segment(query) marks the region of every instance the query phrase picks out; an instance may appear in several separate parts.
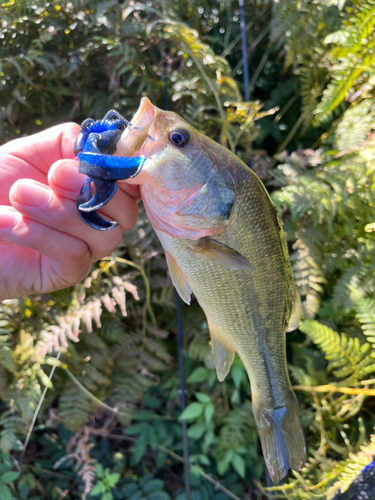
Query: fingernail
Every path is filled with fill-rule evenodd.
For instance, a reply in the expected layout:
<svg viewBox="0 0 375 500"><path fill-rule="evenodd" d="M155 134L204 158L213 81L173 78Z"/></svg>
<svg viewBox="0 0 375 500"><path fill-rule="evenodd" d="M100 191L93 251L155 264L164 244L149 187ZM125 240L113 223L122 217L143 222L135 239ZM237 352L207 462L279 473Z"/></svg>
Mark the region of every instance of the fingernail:
<svg viewBox="0 0 375 500"><path fill-rule="evenodd" d="M75 166L67 163L63 163L56 168L53 175L53 181L56 186L62 189L75 193L79 193L81 188L85 181L85 176L78 174L78 168Z"/></svg>
<svg viewBox="0 0 375 500"><path fill-rule="evenodd" d="M18 220L20 216L20 214L13 209L13 208L5 206L1 206L0 209L0 229L9 229L13 227L16 223Z"/></svg>
<svg viewBox="0 0 375 500"><path fill-rule="evenodd" d="M51 190L49 187L30 181L17 183L11 193L12 200L17 203L37 208L43 208L47 206L51 198L52 194Z"/></svg>

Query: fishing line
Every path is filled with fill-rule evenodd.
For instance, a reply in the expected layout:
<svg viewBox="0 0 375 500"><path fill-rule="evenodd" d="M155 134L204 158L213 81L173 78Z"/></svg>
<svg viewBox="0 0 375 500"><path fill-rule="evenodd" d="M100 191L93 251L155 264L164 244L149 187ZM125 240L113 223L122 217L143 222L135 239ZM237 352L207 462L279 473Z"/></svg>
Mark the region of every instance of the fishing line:
<svg viewBox="0 0 375 500"><path fill-rule="evenodd" d="M32 433L34 428L35 423L41 407L43 403L46 393L48 389L48 386L45 387L35 411L27 433L21 454L20 461L22 461L27 447ZM58 362L62 352L62 348L61 346L55 359L55 363L52 367L48 380L51 382L54 373Z"/></svg>
<svg viewBox="0 0 375 500"><path fill-rule="evenodd" d="M184 372L183 351L182 353L183 345L182 318L181 317L181 301L176 289L175 291L176 312L177 328L178 350L179 378L180 380L180 388L179 392L182 412L183 410L184 412L186 405ZM187 423L185 419L182 422L183 450L186 500L191 500L190 485L189 462L188 437L187 434ZM163 65L163 79L164 101L164 108L167 112L169 109L169 103L167 81L167 64L165 52L165 42L163 37L161 41L161 46Z"/></svg>

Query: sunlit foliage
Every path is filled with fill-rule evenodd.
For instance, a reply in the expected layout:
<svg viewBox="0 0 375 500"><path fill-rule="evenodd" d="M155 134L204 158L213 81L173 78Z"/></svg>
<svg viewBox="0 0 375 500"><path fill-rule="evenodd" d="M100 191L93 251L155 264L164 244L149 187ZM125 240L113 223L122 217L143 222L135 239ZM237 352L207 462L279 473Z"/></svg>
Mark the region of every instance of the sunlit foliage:
<svg viewBox="0 0 375 500"><path fill-rule="evenodd" d="M304 469L270 490L265 487L263 462L251 408L249 384L243 366L237 357L225 383L217 383L206 321L197 303L183 308L185 365L188 405L182 417L188 422L193 499L225 500L228 490L235 499L260 492L273 498L331 500L339 491L344 492L375 456L372 398L375 394L375 236L374 39L375 2L371 1L318 0L298 2L291 0L245 2L246 28L250 73L250 102L244 102L238 2L198 0L128 2L13 0L0 4L0 138L3 142L67 120L81 121L88 116L98 119L113 107L130 119L144 94L160 107L164 107L163 64L165 60L170 107L199 129L236 153L263 178L279 211L290 246L292 269L302 300L303 320L298 331L287 334L288 360L306 434L309 459ZM97 263L83 285L46 296L3 302L0 313L0 497L20 499L79 498L122 498L183 499L181 426L176 358L174 294L160 247L142 211L140 221L110 258ZM48 389L24 456L21 450L44 390Z"/></svg>

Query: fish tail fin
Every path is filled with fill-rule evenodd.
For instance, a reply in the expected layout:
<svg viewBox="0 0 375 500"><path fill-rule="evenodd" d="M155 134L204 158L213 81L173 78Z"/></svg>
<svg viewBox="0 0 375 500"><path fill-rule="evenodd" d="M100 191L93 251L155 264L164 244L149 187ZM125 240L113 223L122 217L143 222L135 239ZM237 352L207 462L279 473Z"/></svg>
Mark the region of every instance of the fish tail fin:
<svg viewBox="0 0 375 500"><path fill-rule="evenodd" d="M305 440L299 417L297 402L293 394L293 398L287 406L274 408L269 408L257 401L253 401L253 411L261 442L264 458L271 478L274 483L278 483L281 479L287 475L289 468L298 471L302 468L306 460L306 449Z"/></svg>

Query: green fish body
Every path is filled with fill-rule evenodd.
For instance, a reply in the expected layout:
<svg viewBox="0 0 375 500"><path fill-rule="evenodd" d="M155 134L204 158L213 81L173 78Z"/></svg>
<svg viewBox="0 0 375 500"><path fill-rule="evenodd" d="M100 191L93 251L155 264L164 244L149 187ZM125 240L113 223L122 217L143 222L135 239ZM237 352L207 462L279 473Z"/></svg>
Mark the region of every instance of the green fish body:
<svg viewBox="0 0 375 500"><path fill-rule="evenodd" d="M124 134L118 146L118 155L144 154L146 158L142 173L130 182L140 183L142 196L148 216L164 248L172 281L182 299L189 304L192 292L207 316L217 375L221 382L227 376L236 351L244 364L251 383L253 412L259 433L265 460L272 480L277 483L285 476L290 468L297 471L301 469L306 459L305 441L299 418L297 401L288 378L285 347L285 332L298 326L300 311L300 300L293 280L285 237L275 208L260 180L241 160L220 145L201 134L176 115L156 108L145 97L132 122L133 127Z"/></svg>

